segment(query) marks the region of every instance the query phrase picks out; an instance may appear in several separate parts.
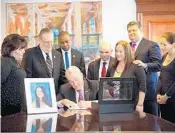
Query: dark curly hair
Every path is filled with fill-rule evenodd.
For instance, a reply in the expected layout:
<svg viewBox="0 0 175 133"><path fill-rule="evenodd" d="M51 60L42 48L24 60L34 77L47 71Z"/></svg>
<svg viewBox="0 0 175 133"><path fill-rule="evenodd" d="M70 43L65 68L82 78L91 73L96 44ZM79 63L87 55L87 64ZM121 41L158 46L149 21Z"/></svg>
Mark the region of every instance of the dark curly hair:
<svg viewBox="0 0 175 133"><path fill-rule="evenodd" d="M3 41L1 48L1 52L2 56L6 57L10 57L12 55L10 55L12 51L19 49L21 49L26 48L28 43L26 39L24 38L26 37L21 36L18 34L11 34L7 36L6 36Z"/></svg>

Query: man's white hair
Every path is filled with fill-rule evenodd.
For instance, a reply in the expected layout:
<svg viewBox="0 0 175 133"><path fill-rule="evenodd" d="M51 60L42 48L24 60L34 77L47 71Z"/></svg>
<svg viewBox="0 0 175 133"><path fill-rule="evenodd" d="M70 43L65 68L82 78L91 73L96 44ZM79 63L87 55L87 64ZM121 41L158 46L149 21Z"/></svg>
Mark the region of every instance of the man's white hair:
<svg viewBox="0 0 175 133"><path fill-rule="evenodd" d="M78 78L78 76L82 76L83 78L83 75L79 68L75 66L71 66L66 70L65 75L67 79L69 76L74 75L75 77L75 74Z"/></svg>

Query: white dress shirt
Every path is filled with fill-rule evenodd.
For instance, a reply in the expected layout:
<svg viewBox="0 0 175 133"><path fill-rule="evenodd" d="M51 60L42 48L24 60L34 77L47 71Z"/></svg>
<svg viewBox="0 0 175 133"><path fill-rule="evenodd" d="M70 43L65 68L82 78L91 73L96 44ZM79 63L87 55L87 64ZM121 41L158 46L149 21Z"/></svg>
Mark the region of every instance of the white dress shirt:
<svg viewBox="0 0 175 133"><path fill-rule="evenodd" d="M53 52L50 52L48 53L50 58L52 62L52 68L53 66L52 53ZM45 52L42 50L41 50L44 58L46 62L46 55L47 57L46 53L47 52Z"/></svg>

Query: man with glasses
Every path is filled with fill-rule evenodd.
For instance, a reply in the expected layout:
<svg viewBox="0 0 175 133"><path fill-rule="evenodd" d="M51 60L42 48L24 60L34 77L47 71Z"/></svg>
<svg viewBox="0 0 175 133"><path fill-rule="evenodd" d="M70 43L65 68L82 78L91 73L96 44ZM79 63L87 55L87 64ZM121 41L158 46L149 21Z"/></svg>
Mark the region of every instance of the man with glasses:
<svg viewBox="0 0 175 133"><path fill-rule="evenodd" d="M53 39L53 34L51 30L47 28L45 28L41 30L39 36L39 45L37 46L26 50L26 52L23 58L23 66L27 74L27 77L30 78L54 78L56 94L58 94L60 85L66 82L64 66L61 54L57 51L52 49Z"/></svg>
<svg viewBox="0 0 175 133"><path fill-rule="evenodd" d="M77 66L81 71L84 75L85 77L86 73L85 68L84 57L82 53L72 48L71 47L70 40L70 36L68 32L66 31L61 31L59 34L58 38L59 40L60 48L56 50L58 50L62 54L64 62L65 70L69 68L71 66Z"/></svg>

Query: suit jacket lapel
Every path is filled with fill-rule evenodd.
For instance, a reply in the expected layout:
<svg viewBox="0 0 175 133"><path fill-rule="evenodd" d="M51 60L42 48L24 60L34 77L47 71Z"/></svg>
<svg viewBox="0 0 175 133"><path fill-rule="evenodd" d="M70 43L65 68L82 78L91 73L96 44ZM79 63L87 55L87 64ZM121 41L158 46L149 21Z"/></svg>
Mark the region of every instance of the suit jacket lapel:
<svg viewBox="0 0 175 133"><path fill-rule="evenodd" d="M114 60L113 56L112 58L111 56L110 59L109 65L107 69L107 73L109 73L110 69L111 70ZM107 75L107 74L106 73L106 75Z"/></svg>
<svg viewBox="0 0 175 133"><path fill-rule="evenodd" d="M55 68L57 68L58 64L57 63L59 59L56 58L56 53L55 52L57 51L52 50L52 55L53 69L53 77L55 77L56 72L57 72Z"/></svg>
<svg viewBox="0 0 175 133"><path fill-rule="evenodd" d="M62 51L60 47L59 49L56 50L59 51L62 55Z"/></svg>
<svg viewBox="0 0 175 133"><path fill-rule="evenodd" d="M36 59L38 56L38 58L44 69L47 75L50 77L49 71L47 67L46 63L41 50L39 46L37 48L37 54Z"/></svg>
<svg viewBox="0 0 175 133"><path fill-rule="evenodd" d="M73 49L71 47L71 65L74 66L75 64L75 59L74 61L75 55L75 53Z"/></svg>
<svg viewBox="0 0 175 133"><path fill-rule="evenodd" d="M97 62L96 67L93 69L95 69L94 73L95 75L94 74L95 79L99 79L99 74L100 64L100 60L101 60L100 58Z"/></svg>
<svg viewBox="0 0 175 133"><path fill-rule="evenodd" d="M90 99L89 95L90 97L89 86L86 80L84 78L84 97L85 101L87 101Z"/></svg>
<svg viewBox="0 0 175 133"><path fill-rule="evenodd" d="M144 44L144 37L139 44L137 50L136 48L135 56L135 60L136 58L143 48L142 44L143 46Z"/></svg>
<svg viewBox="0 0 175 133"><path fill-rule="evenodd" d="M71 91L72 90L70 94L71 99L70 100L74 101L76 103L77 102L76 99L76 94L75 89L71 87Z"/></svg>

